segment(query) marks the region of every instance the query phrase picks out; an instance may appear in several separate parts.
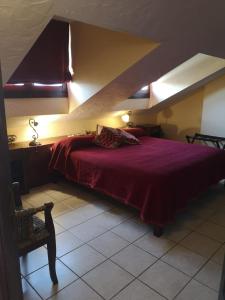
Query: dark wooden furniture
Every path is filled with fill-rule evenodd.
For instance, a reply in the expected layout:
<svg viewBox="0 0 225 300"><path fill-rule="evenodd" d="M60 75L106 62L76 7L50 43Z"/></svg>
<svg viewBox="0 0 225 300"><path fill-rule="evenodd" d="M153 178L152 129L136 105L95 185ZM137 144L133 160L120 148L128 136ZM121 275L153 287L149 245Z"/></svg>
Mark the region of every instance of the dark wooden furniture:
<svg viewBox="0 0 225 300"><path fill-rule="evenodd" d="M224 259L222 272L220 284L219 293L219 299L217 300L225 300L225 256Z"/></svg>
<svg viewBox="0 0 225 300"><path fill-rule="evenodd" d="M12 181L18 181L20 184L21 191L23 194L28 193L30 188L48 183L51 179L50 175L48 171L48 166L51 155L50 149L53 144L64 137L60 136L62 137L58 137L40 140L41 144L40 146L32 147L29 146L29 142L24 142L9 144L10 156L11 173Z"/></svg>
<svg viewBox="0 0 225 300"><path fill-rule="evenodd" d="M147 135L154 137L158 137L159 138L163 137L163 132L160 125L150 124L139 124L134 127L143 128L145 130Z"/></svg>
<svg viewBox="0 0 225 300"><path fill-rule="evenodd" d="M203 142L205 144L209 144L209 143L215 146L220 149L224 149L225 151L225 138L223 137L208 135L197 133L196 132L193 136L187 135L186 138L188 143L192 143L192 144L196 141Z"/></svg>
<svg viewBox="0 0 225 300"><path fill-rule="evenodd" d="M18 256L16 252L16 243L14 238L15 232L14 213L14 209L11 197L9 188L10 184L10 171L9 156L6 123L4 102L1 75L1 70L0 73L0 164L1 168L0 177L0 300L22 300L22 293L21 278L19 270L19 260Z"/></svg>
<svg viewBox="0 0 225 300"><path fill-rule="evenodd" d="M35 208L31 208L23 209L22 203L20 195L20 188L18 182L15 182L12 184L13 196L15 203L15 214L17 234L16 236L17 242L17 248L19 256L23 256L32 251L46 244L47 246L49 265L50 276L54 284L58 283L55 267L56 259L56 245L54 224L52 219L51 212L54 205L53 203L47 203L42 206ZM37 212L44 212L45 222L36 216Z"/></svg>

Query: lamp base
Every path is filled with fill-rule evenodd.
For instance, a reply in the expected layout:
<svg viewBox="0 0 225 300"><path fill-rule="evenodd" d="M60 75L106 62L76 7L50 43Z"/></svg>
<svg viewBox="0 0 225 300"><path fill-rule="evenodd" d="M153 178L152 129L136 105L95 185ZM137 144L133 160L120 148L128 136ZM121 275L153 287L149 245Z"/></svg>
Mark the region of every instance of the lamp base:
<svg viewBox="0 0 225 300"><path fill-rule="evenodd" d="M133 122L127 122L127 127L133 127Z"/></svg>
<svg viewBox="0 0 225 300"><path fill-rule="evenodd" d="M40 142L33 140L29 143L29 146L39 146L42 144Z"/></svg>

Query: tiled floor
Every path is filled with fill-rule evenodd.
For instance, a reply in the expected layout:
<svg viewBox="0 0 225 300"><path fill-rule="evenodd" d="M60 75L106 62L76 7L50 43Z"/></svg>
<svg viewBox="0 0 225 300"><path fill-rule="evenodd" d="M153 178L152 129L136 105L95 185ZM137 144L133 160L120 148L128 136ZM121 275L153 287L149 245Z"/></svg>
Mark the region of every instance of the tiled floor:
<svg viewBox="0 0 225 300"><path fill-rule="evenodd" d="M24 300L54 299L59 300L99 300L103 299L122 300L161 300L165 299L188 300L218 300L218 292L225 249L225 188L221 185L212 188L189 207L189 211L178 216L176 223L166 228L166 232L161 238L157 238L152 235L152 228L139 220L137 212L106 197L77 186L62 182L56 185L51 184L32 190L30 194L23 196L23 202L26 207L38 206L45 202L53 201L55 205L53 213L57 238L57 271L59 282L57 286L52 285L49 275L46 249L42 247L21 259L21 270L24 294Z"/></svg>

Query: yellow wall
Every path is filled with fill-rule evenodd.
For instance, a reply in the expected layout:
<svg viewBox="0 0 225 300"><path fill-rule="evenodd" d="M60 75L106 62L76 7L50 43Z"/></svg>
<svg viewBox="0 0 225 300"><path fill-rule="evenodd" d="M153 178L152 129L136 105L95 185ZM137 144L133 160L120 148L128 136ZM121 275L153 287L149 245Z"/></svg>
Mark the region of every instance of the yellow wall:
<svg viewBox="0 0 225 300"><path fill-rule="evenodd" d="M89 120L60 120L61 117L57 115L53 115L49 116L38 116L34 118L39 122L37 129L40 139L57 136L61 136L75 134L85 133L85 130L89 130L93 131L96 130L96 125L98 124L115 127L119 127L124 126L124 124L119 117L108 116L108 117ZM29 118L19 117L7 119L7 126L8 134L15 134L17 137L17 141L24 141L31 140L33 133L31 129L28 124Z"/></svg>
<svg viewBox="0 0 225 300"><path fill-rule="evenodd" d="M216 80L212 81L206 86L204 94L203 112L202 117L202 132L206 134L213 135L221 136L225 137L225 75Z"/></svg>
<svg viewBox="0 0 225 300"><path fill-rule="evenodd" d="M126 33L117 32L94 26L78 22L73 22L71 25L71 38L72 54L74 74L74 85L70 94L70 111L87 100L103 88L127 69L151 51L158 46L158 44L146 39L133 36Z"/></svg>
<svg viewBox="0 0 225 300"><path fill-rule="evenodd" d="M201 131L202 106L203 102L203 89L200 89L194 93L183 98L182 101L176 104L172 105L165 109L161 112L157 114L157 123L161 125L166 137L173 139L184 140L186 135L190 135Z"/></svg>
<svg viewBox="0 0 225 300"><path fill-rule="evenodd" d="M181 140L185 140L185 135L190 134L201 131L202 108L204 95L204 87L195 92L182 98L177 100L178 102L175 104L168 105L168 107L157 113L146 112L142 114L138 114L133 116L133 122L138 123L146 123L161 124L164 133L166 138Z"/></svg>
<svg viewBox="0 0 225 300"><path fill-rule="evenodd" d="M196 131L205 134L221 136L225 137L225 75L210 82L196 91L189 94L189 95L176 99L176 104L165 104L165 108L155 114L153 111L135 113L132 117L132 121L137 124L151 123L154 124L161 124L165 137L180 140L185 140L185 135L190 134L194 134Z"/></svg>

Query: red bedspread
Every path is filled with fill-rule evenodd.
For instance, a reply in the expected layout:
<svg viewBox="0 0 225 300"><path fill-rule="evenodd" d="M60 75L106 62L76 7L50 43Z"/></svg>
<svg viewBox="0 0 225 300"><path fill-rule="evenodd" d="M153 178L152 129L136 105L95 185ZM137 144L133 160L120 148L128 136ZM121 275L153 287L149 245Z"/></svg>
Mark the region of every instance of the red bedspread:
<svg viewBox="0 0 225 300"><path fill-rule="evenodd" d="M162 139L148 137L142 136L140 145L129 145L114 149L105 149L90 144L93 138L90 137L89 146L71 147L62 143L60 149L61 153L66 153L61 160L54 160L54 156L57 157L58 151L54 151L51 168L58 170L65 175L67 179L83 184L112 196L130 205L139 209L141 218L146 222L162 226L173 221L177 212L183 210L186 206L190 198L197 195L211 185L216 183L225 177L225 151L205 146L188 144Z"/></svg>

